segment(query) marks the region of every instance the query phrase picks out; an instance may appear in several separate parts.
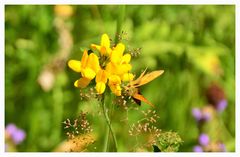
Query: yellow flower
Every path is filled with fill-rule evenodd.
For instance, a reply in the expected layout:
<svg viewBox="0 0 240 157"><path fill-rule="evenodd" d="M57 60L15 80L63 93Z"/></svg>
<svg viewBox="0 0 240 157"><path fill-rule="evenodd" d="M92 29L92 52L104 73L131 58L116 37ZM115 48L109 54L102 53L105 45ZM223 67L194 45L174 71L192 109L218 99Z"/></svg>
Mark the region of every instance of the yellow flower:
<svg viewBox="0 0 240 157"><path fill-rule="evenodd" d="M123 55L125 48L124 44L120 43L114 48L113 49L110 57L110 61L107 65L106 69L109 73L120 76L122 78L126 73L130 73L129 72L132 68L131 64L129 64L129 63L131 59L131 55L129 54L125 54Z"/></svg>
<svg viewBox="0 0 240 157"><path fill-rule="evenodd" d="M76 81L75 80L74 86L76 87L85 88L89 84L91 80L95 78L96 84L95 88L98 94L103 94L106 88L106 84L108 81L108 85L113 93L117 96L121 96L121 82L128 82L133 80L134 76L130 71L132 67L130 63L131 59L131 54L124 54L125 49L125 45L123 43L119 43L111 49L110 42L109 38L107 34L103 34L101 37L101 41L100 45L91 44L91 47L98 50L101 54L100 59L92 52L89 56L86 50L84 52L81 61L71 60L68 62L68 66L75 71L81 74L82 77ZM99 63L99 59L100 61L101 65Z"/></svg>
<svg viewBox="0 0 240 157"><path fill-rule="evenodd" d="M105 56L110 55L111 51L112 51L110 47L110 40L107 34L103 34L101 37L101 41L100 45L92 44L91 43L91 47L94 49L97 49L103 57L104 54Z"/></svg>
<svg viewBox="0 0 240 157"><path fill-rule="evenodd" d="M99 60L97 56L93 53L92 52L89 56L86 50L83 53L83 55L81 61L74 60L70 60L68 63L68 65L70 68L76 72L81 73L82 77L74 82L74 86L76 87L85 88L96 75L100 69L99 62Z"/></svg>
<svg viewBox="0 0 240 157"><path fill-rule="evenodd" d="M120 64L123 54L125 50L125 45L121 43L117 44L117 46L113 48L110 58L111 62L118 64Z"/></svg>
<svg viewBox="0 0 240 157"><path fill-rule="evenodd" d="M107 77L108 79L107 74L108 73L104 70L100 69L97 74L96 77L95 81L96 79L96 87L95 87L98 93L99 94L100 94L104 93L106 86L105 84L107 83Z"/></svg>
<svg viewBox="0 0 240 157"><path fill-rule="evenodd" d="M111 75L109 78L109 83L108 84L112 92L117 96L121 96L121 91L122 89L120 85L121 84L121 80L119 76L115 75Z"/></svg>
<svg viewBox="0 0 240 157"><path fill-rule="evenodd" d="M132 73L125 73L121 76L121 80L125 82L128 82L133 80L134 76Z"/></svg>

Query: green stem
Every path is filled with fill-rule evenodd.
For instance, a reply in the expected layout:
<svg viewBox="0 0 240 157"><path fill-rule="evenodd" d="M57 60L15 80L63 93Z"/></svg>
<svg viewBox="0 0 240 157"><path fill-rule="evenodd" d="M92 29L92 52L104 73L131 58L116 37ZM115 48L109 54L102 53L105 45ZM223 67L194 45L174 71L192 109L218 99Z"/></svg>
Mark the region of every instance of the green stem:
<svg viewBox="0 0 240 157"><path fill-rule="evenodd" d="M117 27L115 39L115 43L116 45L119 41L119 37L117 36L119 36L121 31L123 30L121 30L122 28L122 24L124 20L126 7L125 5L120 5L119 7L119 11L117 23Z"/></svg>
<svg viewBox="0 0 240 157"><path fill-rule="evenodd" d="M110 130L108 126L107 125L106 132L105 139L104 143L103 152L107 152L108 151L109 143ZM103 112L104 112L104 111L103 110Z"/></svg>
<svg viewBox="0 0 240 157"><path fill-rule="evenodd" d="M110 103L109 112L109 117L110 121L112 119L112 115L114 110L113 106L114 107L113 103ZM110 100L114 100L112 98L112 94L111 93ZM115 147L115 151L117 151L117 148L116 150L117 147ZM110 135L110 130L108 135L109 137ZM111 139L108 139L108 143L110 140ZM111 121L109 122L111 123ZM108 144L108 146L109 146L109 145Z"/></svg>
<svg viewBox="0 0 240 157"><path fill-rule="evenodd" d="M112 128L110 119L109 118L106 108L104 98L104 96L101 101L101 104L103 112L106 122L108 126L106 133L106 137L104 147L104 151L106 152L108 147L109 137L109 132L111 133L113 140L115 149L117 152L117 142L116 137Z"/></svg>
<svg viewBox="0 0 240 157"><path fill-rule="evenodd" d="M103 112L106 122L108 126L106 131L106 135L104 144L103 151L105 152L107 151L109 147L109 142L110 140L109 137L111 133L112 137L114 143L115 151L117 151L117 142L116 137L112 128L110 119L108 113L107 114L104 98L104 94L103 97L101 101L101 104ZM119 14L117 22L117 27L115 39L115 43L116 45L119 41L119 37L118 37L120 33L122 28L122 24L124 20L125 13L125 9L126 9L125 5L121 5L120 7L119 5ZM112 115L113 109L113 105L110 101L111 107L110 105L109 112L110 116Z"/></svg>

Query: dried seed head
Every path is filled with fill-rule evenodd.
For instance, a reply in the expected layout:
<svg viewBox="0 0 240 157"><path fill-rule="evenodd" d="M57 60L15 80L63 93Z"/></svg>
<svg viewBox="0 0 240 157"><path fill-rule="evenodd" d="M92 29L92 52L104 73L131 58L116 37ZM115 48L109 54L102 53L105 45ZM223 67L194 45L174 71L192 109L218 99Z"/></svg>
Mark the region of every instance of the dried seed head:
<svg viewBox="0 0 240 157"><path fill-rule="evenodd" d="M119 33L116 34L119 41L123 41L124 40L128 41L129 40L128 33L125 31L121 31L121 33L117 34Z"/></svg>
<svg viewBox="0 0 240 157"><path fill-rule="evenodd" d="M156 122L159 117L156 113L157 112L152 110L149 110L145 111L141 111L142 115L143 113L143 118L139 120L135 123L132 124L129 130L129 135L132 136L142 136L146 138L147 142L142 143L142 146L151 147L154 143L155 145L156 141L161 134L161 130L155 126Z"/></svg>
<svg viewBox="0 0 240 157"><path fill-rule="evenodd" d="M62 123L65 125L64 130L65 128L67 132L66 133L67 137L70 139L74 138L76 135L89 133L92 132L92 129L89 122L88 121L86 117L87 114L82 112L81 112L78 118L74 120L73 125L69 119L68 119Z"/></svg>
<svg viewBox="0 0 240 157"><path fill-rule="evenodd" d="M79 93L81 101L82 100L90 100L92 98L98 98L99 93L98 95L93 87L90 88L82 89L80 89L80 93Z"/></svg>
<svg viewBox="0 0 240 157"><path fill-rule="evenodd" d="M142 48L129 48L130 55L133 57L138 57L141 53Z"/></svg>

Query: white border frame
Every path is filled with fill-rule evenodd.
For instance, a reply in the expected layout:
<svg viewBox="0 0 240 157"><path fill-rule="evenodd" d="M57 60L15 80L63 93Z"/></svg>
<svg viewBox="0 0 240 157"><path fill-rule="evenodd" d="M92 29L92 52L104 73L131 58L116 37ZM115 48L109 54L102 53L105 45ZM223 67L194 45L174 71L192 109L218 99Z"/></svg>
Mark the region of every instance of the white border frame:
<svg viewBox="0 0 240 157"><path fill-rule="evenodd" d="M0 156L5 156L14 157L18 156L23 157L27 156L38 157L42 157L43 155L60 157L58 156L85 156L89 157L102 156L111 156L113 155L117 157L128 156L139 156L143 157L156 156L177 156L181 157L204 156L218 157L235 156L235 157L240 156L240 109L239 104L240 100L240 96L238 97L240 93L239 83L240 77L240 73L238 72L240 69L239 57L240 47L237 42L240 42L239 30L240 32L240 6L239 1L235 0L202 0L198 2L191 0L153 0L149 2L145 0L110 0L91 0L93 1L87 0L52 0L51 2L47 0L39 0L34 2L30 0L21 0L21 3L16 0L3 0L3 2L0 2L0 53L0 71L1 75L0 84L0 99L1 103L0 110L0 134ZM236 66L235 74L236 88L235 99L236 97L235 106L236 110L235 115L235 132L236 136L235 141L235 152L217 153L184 153L180 152L174 153L79 153L32 153L5 153L4 146L4 128L5 118L4 114L5 110L5 98L4 91L5 87L4 82L5 76L5 72L4 68L5 64L4 60L5 48L4 50L5 42L5 30L4 25L5 17L5 5L9 4L46 4L50 5L55 4L138 4L142 5L147 4L165 4L182 5L189 4L193 5L210 4L215 4L235 5L236 14L235 19L235 28L236 36L235 40L236 52L235 51L236 56L235 60Z"/></svg>

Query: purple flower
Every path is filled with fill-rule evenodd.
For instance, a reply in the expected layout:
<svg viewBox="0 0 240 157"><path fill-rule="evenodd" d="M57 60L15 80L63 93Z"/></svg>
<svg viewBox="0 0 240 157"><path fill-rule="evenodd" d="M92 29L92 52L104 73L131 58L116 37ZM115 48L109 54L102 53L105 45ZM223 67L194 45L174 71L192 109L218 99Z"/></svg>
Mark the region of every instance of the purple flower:
<svg viewBox="0 0 240 157"><path fill-rule="evenodd" d="M209 121L211 118L211 114L208 112L203 112L202 115L202 120L207 121Z"/></svg>
<svg viewBox="0 0 240 157"><path fill-rule="evenodd" d="M25 139L25 135L26 136L24 131L20 129L18 129L12 136L12 138L15 144L19 144Z"/></svg>
<svg viewBox="0 0 240 157"><path fill-rule="evenodd" d="M219 145L220 149L222 152L226 152L226 149L225 144L221 143Z"/></svg>
<svg viewBox="0 0 240 157"><path fill-rule="evenodd" d="M228 104L226 100L227 99L222 99L221 102L220 100L216 106L216 110L219 112L225 111L223 110L226 108Z"/></svg>
<svg viewBox="0 0 240 157"><path fill-rule="evenodd" d="M203 152L203 150L201 146L197 145L195 147L194 145L193 151L196 152Z"/></svg>
<svg viewBox="0 0 240 157"><path fill-rule="evenodd" d="M192 114L195 119L199 122L200 121L209 121L211 118L211 114L210 113L201 111L201 109L197 108L193 108L192 110Z"/></svg>
<svg viewBox="0 0 240 157"><path fill-rule="evenodd" d="M202 113L200 109L198 108L193 108L192 110L192 114L194 118L198 121L200 121L202 118Z"/></svg>
<svg viewBox="0 0 240 157"><path fill-rule="evenodd" d="M24 140L26 136L25 132L21 129L17 128L16 125L11 123L12 124L8 124L6 127L6 132L8 133L15 144L19 144Z"/></svg>
<svg viewBox="0 0 240 157"><path fill-rule="evenodd" d="M209 142L209 136L206 134L202 133L202 135L201 133L198 140L199 142L202 146L207 146Z"/></svg>
<svg viewBox="0 0 240 157"><path fill-rule="evenodd" d="M9 123L6 127L6 130L11 137L17 130L17 128L15 124L10 123L10 125Z"/></svg>

